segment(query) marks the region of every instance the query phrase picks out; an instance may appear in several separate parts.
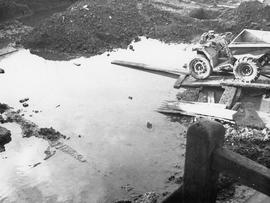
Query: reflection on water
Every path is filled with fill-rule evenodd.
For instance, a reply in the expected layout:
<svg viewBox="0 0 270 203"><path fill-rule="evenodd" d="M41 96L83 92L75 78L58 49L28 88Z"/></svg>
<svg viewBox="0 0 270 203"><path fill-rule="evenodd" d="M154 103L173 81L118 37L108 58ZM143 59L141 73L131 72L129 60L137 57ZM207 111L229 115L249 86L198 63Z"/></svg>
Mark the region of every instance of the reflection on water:
<svg viewBox="0 0 270 203"><path fill-rule="evenodd" d="M0 172L0 196L3 202L111 202L149 191L163 192L172 190L177 186L165 181L173 172L181 170L173 167L178 163L183 164L181 157L184 150L179 146L185 142L182 135L184 127L176 123L172 123L163 115L159 114L154 111L164 99L174 99L176 93L173 89L174 80L164 77L116 66L109 64L112 59L130 60L174 69L182 66L188 53L184 52L185 45L167 45L157 41L144 39L134 45L135 51L127 50L118 50L112 53L88 58L80 58L69 61L49 61L31 54L26 50L22 50L2 59L1 64L6 73L0 76L1 98L0 102L7 103L16 109L23 109L26 118L36 123L41 127L52 127L71 138L62 142L72 147L86 158L87 162L82 163L58 150L55 155L46 161L44 152L48 146L47 141L36 138L22 138L20 128L15 124L4 124L12 133L12 142L6 145L6 152L0 154L1 167ZM29 96L29 107L23 108L19 100ZM132 187L132 191L124 191L122 186L128 184ZM147 129L147 122L152 123L153 129ZM39 113L32 112L36 110L42 111Z"/></svg>

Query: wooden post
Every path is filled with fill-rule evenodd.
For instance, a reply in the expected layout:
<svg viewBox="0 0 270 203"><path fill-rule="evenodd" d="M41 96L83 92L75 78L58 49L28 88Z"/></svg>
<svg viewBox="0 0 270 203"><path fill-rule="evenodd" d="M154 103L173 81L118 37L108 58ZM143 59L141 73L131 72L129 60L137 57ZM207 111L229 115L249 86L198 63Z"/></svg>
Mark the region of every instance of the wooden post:
<svg viewBox="0 0 270 203"><path fill-rule="evenodd" d="M270 170L264 166L257 163L247 158L229 150L222 148L218 148L220 149L215 150L213 158L213 168L221 172L229 175L238 179L241 183L254 189L265 194L270 196Z"/></svg>
<svg viewBox="0 0 270 203"><path fill-rule="evenodd" d="M184 202L201 203L213 203L216 201L217 189L218 171L212 169L213 156L212 152L216 149L222 146L224 141L225 129L220 123L212 121L206 120L201 120L189 127L187 134L186 154L184 174L183 193Z"/></svg>

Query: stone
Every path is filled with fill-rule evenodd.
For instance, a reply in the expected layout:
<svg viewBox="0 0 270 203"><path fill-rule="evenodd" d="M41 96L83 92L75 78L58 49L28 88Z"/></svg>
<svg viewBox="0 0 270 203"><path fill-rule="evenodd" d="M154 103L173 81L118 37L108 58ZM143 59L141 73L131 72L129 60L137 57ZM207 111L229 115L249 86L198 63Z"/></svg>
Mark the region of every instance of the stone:
<svg viewBox="0 0 270 203"><path fill-rule="evenodd" d="M11 132L7 129L3 127L0 127L0 145L2 145L2 146L10 142L11 140Z"/></svg>

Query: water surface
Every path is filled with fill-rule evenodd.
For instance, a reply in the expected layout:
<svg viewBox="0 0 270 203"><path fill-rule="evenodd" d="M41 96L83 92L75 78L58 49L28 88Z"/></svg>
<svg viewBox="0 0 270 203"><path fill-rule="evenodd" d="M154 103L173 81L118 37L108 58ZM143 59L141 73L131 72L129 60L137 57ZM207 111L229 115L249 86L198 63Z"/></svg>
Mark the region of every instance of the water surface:
<svg viewBox="0 0 270 203"><path fill-rule="evenodd" d="M44 152L49 145L46 141L35 137L27 138L22 138L20 127L15 124L9 124L1 125L11 130L12 136L12 141L6 145L6 151L0 154L1 167L0 172L0 198L2 202L112 202L116 200L129 198L135 195L151 191L162 192L167 191L171 192L178 186L167 181L168 177L177 172L182 173L183 168L184 138L183 133L185 129L181 124L172 122L165 116L155 112L163 100L174 99L177 91L173 90L174 79L156 75L109 64L113 59L130 60L173 69L181 67L186 60L188 52L184 52L187 45L168 45L155 40L143 39L139 42L134 44L135 51L127 50L117 50L111 53L89 58L80 58L69 61L50 61L31 54L28 50L21 50L0 60L6 73L0 76L0 85L1 91L0 102L8 104L16 109L23 109L26 118L36 123L41 127L52 127L69 137L71 140L62 140L85 157L88 161L83 163L60 151L44 162ZM29 98L29 107L23 108L19 100L25 97ZM153 127L147 129L147 122L151 123ZM33 113L38 109L41 113ZM180 168L174 167L180 163Z"/></svg>

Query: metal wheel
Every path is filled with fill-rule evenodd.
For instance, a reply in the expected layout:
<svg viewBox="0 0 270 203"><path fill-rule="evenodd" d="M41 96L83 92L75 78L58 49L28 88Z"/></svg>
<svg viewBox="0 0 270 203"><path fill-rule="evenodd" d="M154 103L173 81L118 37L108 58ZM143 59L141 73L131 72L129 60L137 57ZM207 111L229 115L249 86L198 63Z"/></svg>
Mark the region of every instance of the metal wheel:
<svg viewBox="0 0 270 203"><path fill-rule="evenodd" d="M190 73L194 78L199 79L204 79L208 78L211 74L212 73L212 69L210 64L208 60L203 56L202 55L198 55L190 61L189 66Z"/></svg>
<svg viewBox="0 0 270 203"><path fill-rule="evenodd" d="M233 72L235 76L235 78L244 82L250 82L254 81L258 79L260 75L260 72L261 68L259 63L254 59L250 57L243 57L245 58L240 58L235 64L233 70Z"/></svg>

